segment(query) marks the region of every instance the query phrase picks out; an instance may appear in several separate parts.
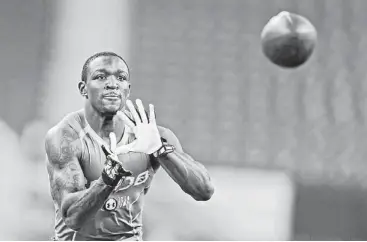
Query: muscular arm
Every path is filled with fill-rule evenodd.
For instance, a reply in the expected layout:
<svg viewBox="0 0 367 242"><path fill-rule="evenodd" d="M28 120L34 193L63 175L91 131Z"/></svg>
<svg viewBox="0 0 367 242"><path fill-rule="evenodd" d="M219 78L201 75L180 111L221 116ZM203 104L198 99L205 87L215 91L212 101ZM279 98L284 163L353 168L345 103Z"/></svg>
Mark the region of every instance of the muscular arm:
<svg viewBox="0 0 367 242"><path fill-rule="evenodd" d="M177 138L171 130L159 127L160 132L163 138L165 138L169 144L175 146L176 150L166 156L157 159L159 163L163 168L176 183L180 186L183 191L192 196L195 200L200 201L206 201L210 199L214 192L214 188L211 182L209 174L205 167L183 151L181 144Z"/></svg>
<svg viewBox="0 0 367 242"><path fill-rule="evenodd" d="M51 192L52 198L61 210L66 225L75 230L80 229L85 221L94 216L97 211L101 208L113 189L112 187L105 185L101 177L87 189L85 187L85 178L79 163L80 150L81 144L77 134L69 127L62 128L55 128L49 131L46 137L45 145L47 156L47 168L49 176Z"/></svg>

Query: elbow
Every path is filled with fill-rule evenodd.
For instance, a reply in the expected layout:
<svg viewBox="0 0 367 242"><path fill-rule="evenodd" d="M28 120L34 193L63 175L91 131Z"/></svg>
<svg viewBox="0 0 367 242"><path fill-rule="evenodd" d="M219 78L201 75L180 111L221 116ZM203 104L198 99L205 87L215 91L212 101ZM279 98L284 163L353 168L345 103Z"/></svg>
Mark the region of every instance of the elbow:
<svg viewBox="0 0 367 242"><path fill-rule="evenodd" d="M210 200L212 196L214 193L214 187L212 183L208 182L202 187L201 191L197 196L193 197L196 201L206 201Z"/></svg>
<svg viewBox="0 0 367 242"><path fill-rule="evenodd" d="M64 221L67 227L75 231L79 231L82 227L82 223L79 221L78 220L78 219L73 216L69 217L65 217L64 220Z"/></svg>
<svg viewBox="0 0 367 242"><path fill-rule="evenodd" d="M65 207L62 208L62 213L64 222L68 228L69 228L75 231L79 231L82 227L83 226L82 221L79 217L81 216L77 216L77 213L73 212L72 213L69 211L65 209Z"/></svg>

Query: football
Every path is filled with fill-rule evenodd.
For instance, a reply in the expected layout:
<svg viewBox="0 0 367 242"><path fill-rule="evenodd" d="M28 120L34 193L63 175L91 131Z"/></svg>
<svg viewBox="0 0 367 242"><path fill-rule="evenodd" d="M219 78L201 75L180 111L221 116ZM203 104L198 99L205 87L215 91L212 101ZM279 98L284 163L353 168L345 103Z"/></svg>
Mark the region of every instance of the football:
<svg viewBox="0 0 367 242"><path fill-rule="evenodd" d="M317 30L309 20L303 16L285 11L283 11L271 18L264 27L261 33L261 40L262 50L265 56L273 63L284 68L295 68L300 66L308 60L314 51L317 41Z"/></svg>

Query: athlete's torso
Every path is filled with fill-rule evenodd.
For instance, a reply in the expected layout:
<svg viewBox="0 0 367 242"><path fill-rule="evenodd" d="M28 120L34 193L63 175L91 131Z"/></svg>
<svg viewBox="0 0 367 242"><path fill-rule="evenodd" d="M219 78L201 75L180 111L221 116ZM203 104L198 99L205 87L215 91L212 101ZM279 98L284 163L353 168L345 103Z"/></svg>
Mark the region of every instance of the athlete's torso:
<svg viewBox="0 0 367 242"><path fill-rule="evenodd" d="M55 237L59 240L115 240L134 239L138 240L142 239L142 212L144 201L144 197L152 181L155 171L157 167L154 162L149 156L143 153L139 153L129 152L130 153L118 155L125 169L132 171L133 175L122 180L106 201L103 207L97 213L94 218L86 222L82 229L76 232L68 228L63 221L60 211L56 205ZM86 121L83 111L78 111L65 117L63 121L69 125L79 134L79 138L81 142L81 153L80 164L83 170L87 183L86 187L89 187L91 182L99 178L103 169L106 158L101 148L102 144L107 145L91 128ZM125 130L121 140L117 146L125 145L131 142L135 139L134 135L126 125Z"/></svg>

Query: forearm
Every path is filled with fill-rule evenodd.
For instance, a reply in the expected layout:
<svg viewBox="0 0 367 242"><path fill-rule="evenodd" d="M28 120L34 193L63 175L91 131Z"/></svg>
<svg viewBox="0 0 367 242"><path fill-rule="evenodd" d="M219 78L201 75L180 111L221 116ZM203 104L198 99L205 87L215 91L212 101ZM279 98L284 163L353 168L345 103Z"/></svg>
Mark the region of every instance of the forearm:
<svg viewBox="0 0 367 242"><path fill-rule="evenodd" d="M157 159L163 168L169 175L181 188L185 192L190 195L196 200L200 201L204 201L209 200L214 192L214 188L210 180L210 177L205 167L201 164L192 159L191 157L182 152L173 151L175 152L170 153L165 156Z"/></svg>
<svg viewBox="0 0 367 242"><path fill-rule="evenodd" d="M101 178L97 179L88 189L73 193L67 195L62 203L62 209L65 222L71 229L77 230L81 228L85 222L94 216L97 212L103 205L105 201L111 193L113 191L113 187L106 185Z"/></svg>

